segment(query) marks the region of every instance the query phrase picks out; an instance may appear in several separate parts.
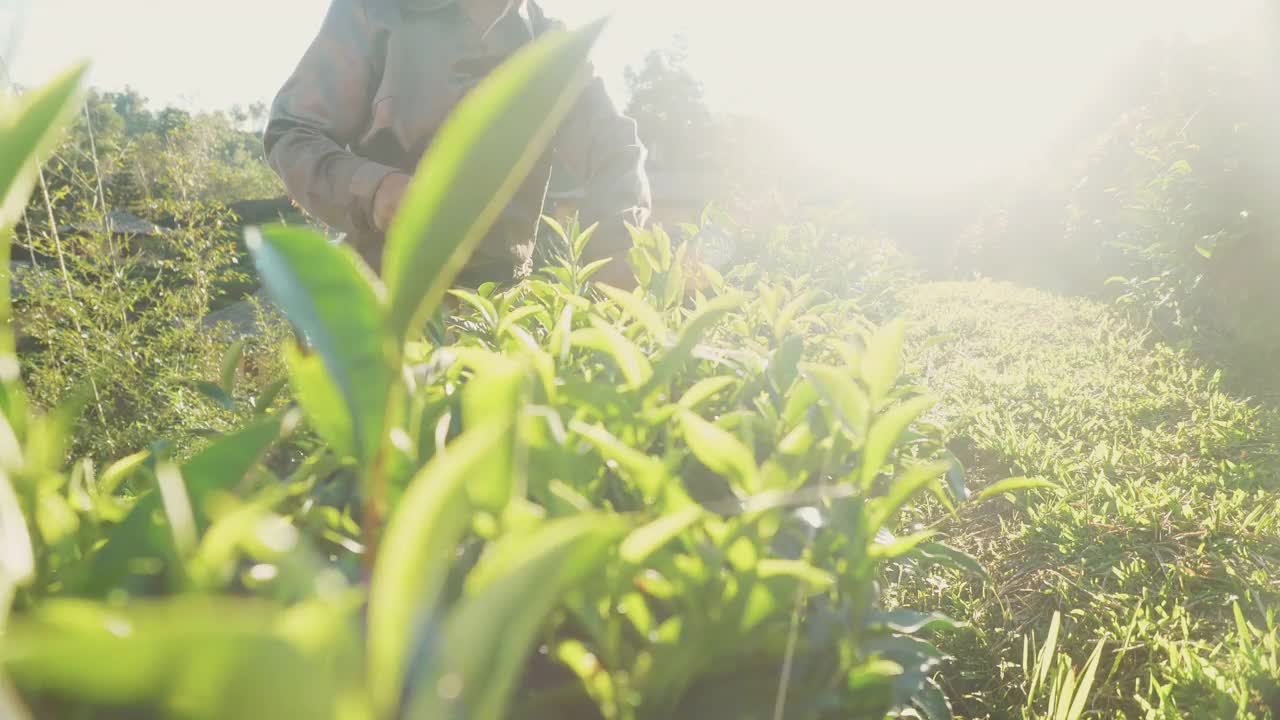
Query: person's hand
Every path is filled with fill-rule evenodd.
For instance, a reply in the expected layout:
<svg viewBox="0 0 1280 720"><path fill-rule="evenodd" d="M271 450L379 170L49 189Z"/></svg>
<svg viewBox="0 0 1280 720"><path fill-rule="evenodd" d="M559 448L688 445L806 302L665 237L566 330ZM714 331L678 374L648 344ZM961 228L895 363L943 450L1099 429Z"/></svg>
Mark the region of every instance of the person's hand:
<svg viewBox="0 0 1280 720"><path fill-rule="evenodd" d="M399 208L406 190L411 179L410 175L398 172L387 175L379 185L374 195L372 219L377 230L385 233L390 226Z"/></svg>

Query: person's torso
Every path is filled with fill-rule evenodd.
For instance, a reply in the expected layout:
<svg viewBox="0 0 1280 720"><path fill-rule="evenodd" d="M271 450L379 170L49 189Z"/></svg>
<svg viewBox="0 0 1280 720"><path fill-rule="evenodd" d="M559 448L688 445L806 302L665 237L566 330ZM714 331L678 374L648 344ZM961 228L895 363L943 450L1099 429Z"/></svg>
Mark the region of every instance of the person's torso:
<svg viewBox="0 0 1280 720"><path fill-rule="evenodd" d="M524 2L497 21L488 33L473 25L455 0L365 0L375 37L374 57L383 59L380 81L374 94L368 124L353 151L376 162L412 172L459 101L492 70L543 31L545 23L537 9ZM469 264L467 274L486 279L504 279L503 275L527 272L550 173L549 154L540 161Z"/></svg>

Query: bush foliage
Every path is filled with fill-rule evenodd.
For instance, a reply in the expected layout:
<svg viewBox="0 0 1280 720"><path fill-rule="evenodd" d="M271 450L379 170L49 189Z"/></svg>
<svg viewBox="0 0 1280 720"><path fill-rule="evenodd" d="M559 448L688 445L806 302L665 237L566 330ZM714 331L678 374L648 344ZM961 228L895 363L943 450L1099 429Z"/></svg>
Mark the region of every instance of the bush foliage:
<svg viewBox="0 0 1280 720"><path fill-rule="evenodd" d="M602 286L582 259L595 229L547 219L548 243L535 276L511 286L455 289L452 281L571 103L599 25L535 42L467 98L439 134L390 233L380 278L349 250L306 228L251 228L244 237L261 282L286 319L257 339L229 343L200 320L246 276L225 201L276 187L234 118L145 111L134 94L92 95L82 114L77 70L0 107L0 660L0 716L19 718L720 718L1024 717L1265 718L1280 712L1280 558L1275 415L1227 393L1219 376L1133 326L1246 336L1269 289L1231 274L1269 245L1266 202L1250 194L1268 167L1253 164L1249 103L1195 108L1219 70L1193 66L1108 130L1088 155L1089 181L1063 191L1062 239L1043 249L1080 288L1118 287L1136 314L1125 320L1094 304L991 283L921 284L910 263L854 215L787 204L790 223L769 229L708 211L699 225L633 230L633 290ZM124 208L169 227L166 235L112 233L108 208ZM12 247L27 268L10 278Z"/></svg>
<svg viewBox="0 0 1280 720"><path fill-rule="evenodd" d="M7 715L89 714L111 707L178 717L561 717L574 711L611 718L723 715L727 717L882 717L896 711L946 718L949 704L932 676L944 657L926 637L958 626L943 615L880 603L880 577L938 563L976 572L972 559L899 522L902 511L925 492L950 505L961 497L933 425L921 419L934 402L903 374L904 322L873 323L861 314L857 296L834 295L804 277L748 269L725 277L688 261L688 247L659 230L638 232L629 260L640 287L633 293L589 283L599 266L578 262L592 230L562 232L569 253L535 279L509 289L447 290L492 218L483 209L504 201L567 107L599 25L534 43L461 105L424 162L440 170L417 177L388 240L384 278L375 278L352 252L306 230L274 226L247 236L260 276L298 334L283 347L295 408L274 414L255 401L255 418L185 460L160 445L95 471L88 464L62 470L66 434L76 406L41 414L26 409L18 377L6 377L0 507L6 540L0 579L14 600L0 659L21 695L5 697ZM10 110L17 133L44 131L74 99L74 73ZM232 401L240 371L233 351L218 386ZM436 312L449 291L467 310L443 326ZM35 175L23 154L20 179Z"/></svg>
<svg viewBox="0 0 1280 720"><path fill-rule="evenodd" d="M1170 342L1187 343L1235 371L1255 388L1274 389L1280 378L1268 360L1280 347L1273 310L1280 302L1280 223L1273 198L1280 184L1280 148L1273 118L1280 109L1280 95L1265 39L1232 38L1212 43L1177 41L1151 44L1142 51L1040 169L996 201L962 243L958 267L1055 291L1117 301L1129 316Z"/></svg>

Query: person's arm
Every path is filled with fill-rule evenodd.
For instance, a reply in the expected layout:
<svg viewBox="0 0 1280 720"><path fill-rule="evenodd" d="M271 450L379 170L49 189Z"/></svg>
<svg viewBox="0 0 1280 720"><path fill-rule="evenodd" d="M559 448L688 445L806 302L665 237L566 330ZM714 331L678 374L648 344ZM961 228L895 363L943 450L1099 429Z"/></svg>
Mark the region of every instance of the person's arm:
<svg viewBox="0 0 1280 720"><path fill-rule="evenodd" d="M558 132L555 143L555 159L584 184L585 198L581 207L581 218L585 227L599 222L600 226L586 251L588 261L611 257L616 258L600 277L611 284L634 284L624 255L633 245L626 225L641 227L647 223L652 205L650 186L645 167L647 153L639 138L635 121L621 114L602 81L593 71L590 80ZM564 28L564 24L547 18L538 3L530 1L528 6L538 32Z"/></svg>
<svg viewBox="0 0 1280 720"><path fill-rule="evenodd" d="M374 200L379 187L396 169L357 156L349 150L369 121L373 96L380 76L382 59L376 54L376 40L361 0L333 0L321 30L274 101L263 140L269 164L282 179L293 200L329 226L348 233L376 231Z"/></svg>

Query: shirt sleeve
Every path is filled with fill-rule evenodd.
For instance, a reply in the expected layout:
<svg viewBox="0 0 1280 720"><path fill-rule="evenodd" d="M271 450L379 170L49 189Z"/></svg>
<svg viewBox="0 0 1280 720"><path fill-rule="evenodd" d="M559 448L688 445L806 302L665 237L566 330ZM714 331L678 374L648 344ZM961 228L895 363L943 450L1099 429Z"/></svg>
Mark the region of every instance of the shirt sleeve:
<svg viewBox="0 0 1280 720"><path fill-rule="evenodd" d="M633 245L627 226L643 227L648 221L652 207L651 190L645 167L647 153L639 138L636 123L621 112L600 77L592 69L589 81L557 134L554 144L555 160L584 184L585 195L580 211L584 226L599 223L600 227L585 252L589 260L621 256ZM539 3L530 0L527 4L536 34L566 27L563 23L546 17Z"/></svg>
<svg viewBox="0 0 1280 720"><path fill-rule="evenodd" d="M383 60L375 54L376 38L361 0L333 0L318 35L273 102L264 138L265 150L269 164L282 179L291 197L311 214L332 227L348 233L366 233L373 230L372 207L374 194L382 180L396 169L357 156L350 149L368 123Z"/></svg>

